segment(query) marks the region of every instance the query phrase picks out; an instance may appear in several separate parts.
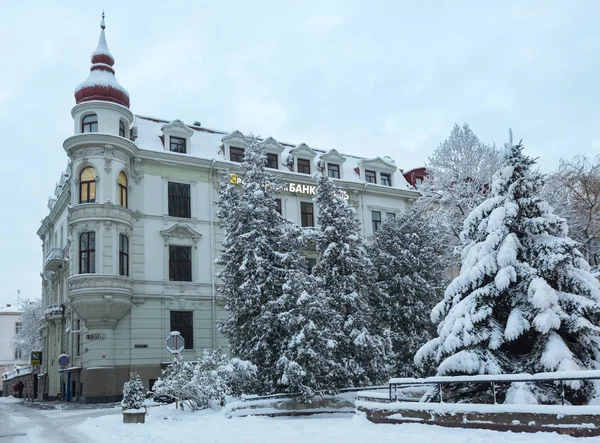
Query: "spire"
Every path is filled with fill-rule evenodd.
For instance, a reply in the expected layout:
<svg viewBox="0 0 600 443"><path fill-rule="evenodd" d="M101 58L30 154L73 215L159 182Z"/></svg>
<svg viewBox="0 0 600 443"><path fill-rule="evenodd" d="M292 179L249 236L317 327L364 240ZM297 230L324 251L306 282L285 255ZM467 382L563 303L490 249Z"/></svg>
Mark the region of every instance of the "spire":
<svg viewBox="0 0 600 443"><path fill-rule="evenodd" d="M97 100L110 101L120 104L129 108L130 101L128 92L119 84L115 77L115 72L113 68L115 61L107 46L105 31L104 11L100 23L101 32L96 50L92 54L91 59L92 65L90 69L90 73L87 80L78 86L75 91L76 104L87 101Z"/></svg>

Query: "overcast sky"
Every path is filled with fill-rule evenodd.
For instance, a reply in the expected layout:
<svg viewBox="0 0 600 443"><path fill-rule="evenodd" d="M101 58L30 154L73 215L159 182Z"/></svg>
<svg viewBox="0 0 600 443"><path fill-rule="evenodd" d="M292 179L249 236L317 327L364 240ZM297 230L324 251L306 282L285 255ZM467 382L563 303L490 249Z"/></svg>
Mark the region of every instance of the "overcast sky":
<svg viewBox="0 0 600 443"><path fill-rule="evenodd" d="M116 77L129 92L133 113L171 120L177 118L189 123L198 120L205 126L230 131L237 129L290 142L366 156L389 155L404 169L423 165L436 146L448 135L454 123L468 122L482 141L504 143L509 126L546 172L556 167L560 158L580 154L593 155L599 152L600 90L600 37L597 24L600 1L391 1L209 1L183 2L169 1L37 2L0 0L2 62L0 66L0 128L2 157L0 169L0 305L15 301L18 288L22 297L40 297L41 242L35 233L48 212L47 201L68 161L61 144L72 132L73 89L88 76L90 55L97 45L101 8L105 8L108 46L116 60Z"/></svg>

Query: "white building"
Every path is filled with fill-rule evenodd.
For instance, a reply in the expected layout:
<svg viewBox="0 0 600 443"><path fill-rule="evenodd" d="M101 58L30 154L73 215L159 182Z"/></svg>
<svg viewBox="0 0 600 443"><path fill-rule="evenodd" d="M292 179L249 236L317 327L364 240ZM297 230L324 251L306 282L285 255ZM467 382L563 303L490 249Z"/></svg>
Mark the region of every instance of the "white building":
<svg viewBox="0 0 600 443"><path fill-rule="evenodd" d="M19 309L15 308L10 305L0 307L0 375L11 369L16 365L23 365L29 363L28 356L22 355L11 347L11 343L16 333L20 331L22 325L21 320L22 313Z"/></svg>
<svg viewBox="0 0 600 443"><path fill-rule="evenodd" d="M165 348L165 339L171 330L179 330L186 340L185 359L193 358L204 349L228 345L216 328L216 321L226 315L218 298L215 259L219 251L222 236L215 218L218 184L226 170L237 168L248 140L243 133L208 129L201 126L134 115L129 108L129 95L114 77L114 59L106 47L103 21L99 44L93 54L90 77L75 90L76 104L71 112L74 122L74 134L62 144L70 160L48 204L50 212L37 233L43 241L43 298L46 308L44 370L46 374L43 391L47 397L56 398L63 386L67 395L80 401L110 401L119 397L130 370L138 371L147 387L160 375L160 369L173 359ZM311 175L320 164L348 195L350 203L357 208L364 236L370 237L385 216L403 212L407 204L418 195L406 181L391 158L363 158L311 148L305 144L291 144L268 138L261 142L269 155L269 167L277 171L287 186L280 199L281 214L307 227L313 226L317 217L311 200L316 184ZM56 359L62 352L71 356L71 363L61 376Z"/></svg>

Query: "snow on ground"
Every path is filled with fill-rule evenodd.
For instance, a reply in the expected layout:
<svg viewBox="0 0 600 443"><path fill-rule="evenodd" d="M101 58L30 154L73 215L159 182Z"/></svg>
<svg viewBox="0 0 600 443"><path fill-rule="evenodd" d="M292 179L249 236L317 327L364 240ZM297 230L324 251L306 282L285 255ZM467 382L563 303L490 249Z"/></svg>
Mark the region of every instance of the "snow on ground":
<svg viewBox="0 0 600 443"><path fill-rule="evenodd" d="M59 408L54 410L45 410L28 406L19 400L0 398L0 433L1 441L20 443L74 442L101 443L112 441L134 443L187 443L200 441L204 443L298 443L302 442L319 443L403 443L567 443L600 441L600 438L581 439L550 433L531 434L448 428L419 424L386 425L370 423L365 417L352 414L336 414L297 418L282 418L252 417L227 419L222 411L202 411L194 413L176 410L174 404L149 407L145 424L123 424L120 407L101 405L84 405L47 403Z"/></svg>
<svg viewBox="0 0 600 443"><path fill-rule="evenodd" d="M367 441L379 443L397 442L425 443L429 442L460 443L488 443L492 442L513 443L558 443L575 442L576 438L550 433L528 434L504 433L484 430L463 430L416 424L388 425L371 423L362 416L350 414L338 414L298 418L280 418L252 417L227 419L221 412L207 411L193 413L177 411L173 405L150 408L145 424L127 425L121 423L121 415L100 417L87 419L75 429L80 433L90 436L88 442L125 441L132 443L185 442L200 441L208 443L223 443L227 442L244 443L282 442L289 443L309 442L314 443L363 443Z"/></svg>

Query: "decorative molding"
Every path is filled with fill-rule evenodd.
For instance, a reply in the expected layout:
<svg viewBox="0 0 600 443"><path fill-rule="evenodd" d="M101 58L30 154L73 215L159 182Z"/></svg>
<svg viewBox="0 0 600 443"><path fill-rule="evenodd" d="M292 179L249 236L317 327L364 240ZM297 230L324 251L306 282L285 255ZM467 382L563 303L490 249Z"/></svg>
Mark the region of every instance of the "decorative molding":
<svg viewBox="0 0 600 443"><path fill-rule="evenodd" d="M262 142L258 145L266 152L271 153L281 154L284 150L285 148L278 142L273 138L269 137Z"/></svg>
<svg viewBox="0 0 600 443"><path fill-rule="evenodd" d="M326 154L321 155L320 159L326 161L324 162L342 164L346 161L346 157L345 157L338 152L338 151L334 149L330 149L330 150L325 153Z"/></svg>
<svg viewBox="0 0 600 443"><path fill-rule="evenodd" d="M104 222L105 230L106 232L110 232L112 227L112 222L110 221L106 221Z"/></svg>
<svg viewBox="0 0 600 443"><path fill-rule="evenodd" d="M291 154L295 157L306 158L314 159L314 158L317 154L316 152L307 145L305 143L301 143L291 150L290 153Z"/></svg>
<svg viewBox="0 0 600 443"><path fill-rule="evenodd" d="M124 223L130 226L133 224L133 214L131 210L127 208L107 202L108 203L85 203L76 205L68 209L70 219L69 220L69 226L84 220L86 221L90 219L95 220L106 220Z"/></svg>
<svg viewBox="0 0 600 443"><path fill-rule="evenodd" d="M133 306L134 304L137 308L138 307L145 303L146 299L141 297L133 297L132 300Z"/></svg>
<svg viewBox="0 0 600 443"><path fill-rule="evenodd" d="M358 165L360 169L368 169L366 168L374 169L380 171L392 173L396 171L397 169L395 162L391 158L387 157L376 157L371 159L364 159L360 161Z"/></svg>
<svg viewBox="0 0 600 443"><path fill-rule="evenodd" d="M112 162L114 146L110 145L111 144L107 144L103 146L105 147L104 148L105 166L104 166L106 173L110 173L112 169L111 161Z"/></svg>
<svg viewBox="0 0 600 443"><path fill-rule="evenodd" d="M81 148L74 151L70 156L72 160L82 159L83 163L87 163L89 157L102 157L104 154L104 149L97 147L88 147L86 148Z"/></svg>
<svg viewBox="0 0 600 443"><path fill-rule="evenodd" d="M74 291L84 289L98 289L103 290L118 289L131 292L132 288L131 279L127 277L90 274L83 274L70 277L68 281L69 287L69 291Z"/></svg>
<svg viewBox="0 0 600 443"><path fill-rule="evenodd" d="M236 130L231 133L223 137L221 141L229 145L239 144L245 147L251 142L243 133L238 130Z"/></svg>
<svg viewBox="0 0 600 443"><path fill-rule="evenodd" d="M130 173L131 176L136 184L140 184L140 183L143 178L144 173L143 168L143 160L139 157L135 157L133 160L133 167Z"/></svg>
<svg viewBox="0 0 600 443"><path fill-rule="evenodd" d="M159 231L164 239L164 245L168 246L170 238L189 238L193 241L195 249L197 247L197 243L200 238L203 235L197 231L189 225L181 222L177 222L169 228Z"/></svg>
<svg viewBox="0 0 600 443"><path fill-rule="evenodd" d="M164 133L185 133L189 137L195 132L179 119L175 119L169 123L162 126L161 129Z"/></svg>

